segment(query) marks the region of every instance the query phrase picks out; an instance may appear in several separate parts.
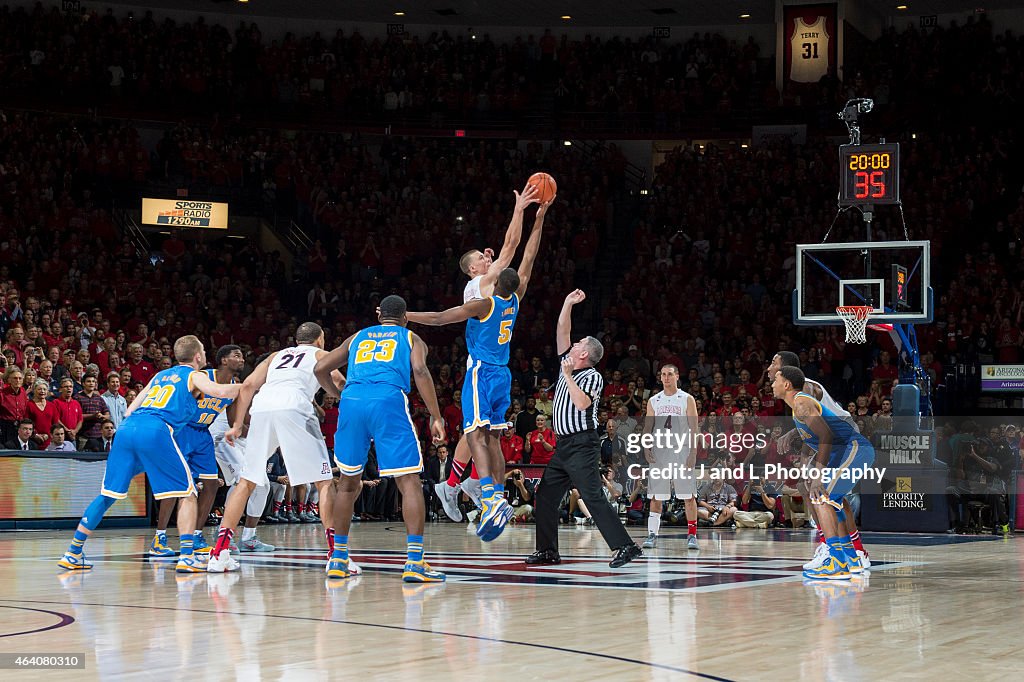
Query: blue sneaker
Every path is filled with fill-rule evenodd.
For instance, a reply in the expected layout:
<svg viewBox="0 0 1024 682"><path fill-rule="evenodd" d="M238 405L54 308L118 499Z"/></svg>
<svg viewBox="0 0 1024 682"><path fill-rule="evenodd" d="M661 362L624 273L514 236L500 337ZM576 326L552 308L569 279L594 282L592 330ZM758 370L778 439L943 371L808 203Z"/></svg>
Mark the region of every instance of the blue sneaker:
<svg viewBox="0 0 1024 682"><path fill-rule="evenodd" d="M161 557L172 557L177 555L177 552L167 545L167 541L166 534L160 533L155 533L153 539L151 546L148 552L150 556Z"/></svg>
<svg viewBox="0 0 1024 682"><path fill-rule="evenodd" d="M57 563L58 566L66 570L73 571L88 570L94 566L86 560L84 553L78 554L73 554L67 551Z"/></svg>
<svg viewBox="0 0 1024 682"><path fill-rule="evenodd" d="M328 562L326 569L328 580L341 580L349 578L352 574L349 565L349 559L331 558Z"/></svg>
<svg viewBox="0 0 1024 682"><path fill-rule="evenodd" d="M846 556L849 573L852 575L858 575L863 573L865 569L855 550L853 553L847 553Z"/></svg>
<svg viewBox="0 0 1024 682"><path fill-rule="evenodd" d="M514 510L511 506L506 505L507 508L501 512L499 516L492 525L489 531L484 534L480 534L478 529L478 536L485 542L491 542L501 535L503 531L514 516Z"/></svg>
<svg viewBox="0 0 1024 682"><path fill-rule="evenodd" d="M206 541L202 531L196 531L193 535L194 541L193 552L196 554L202 554L209 555L211 548Z"/></svg>
<svg viewBox="0 0 1024 682"><path fill-rule="evenodd" d="M425 560L418 562L406 562L403 574L403 582L412 583L438 583L445 582L446 578L445 573L433 570Z"/></svg>
<svg viewBox="0 0 1024 682"><path fill-rule="evenodd" d="M803 570L803 576L812 580L849 580L851 576L849 568L849 562L840 559L830 553L819 568ZM844 553L843 559L847 559Z"/></svg>
<svg viewBox="0 0 1024 682"><path fill-rule="evenodd" d="M199 555L194 554L186 556L180 557L176 566L176 573L206 573L208 570L208 555Z"/></svg>
<svg viewBox="0 0 1024 682"><path fill-rule="evenodd" d="M483 501L482 509L477 524L476 534L482 539L489 541L499 536L510 517L511 508L503 497ZM501 525L495 534L495 524Z"/></svg>

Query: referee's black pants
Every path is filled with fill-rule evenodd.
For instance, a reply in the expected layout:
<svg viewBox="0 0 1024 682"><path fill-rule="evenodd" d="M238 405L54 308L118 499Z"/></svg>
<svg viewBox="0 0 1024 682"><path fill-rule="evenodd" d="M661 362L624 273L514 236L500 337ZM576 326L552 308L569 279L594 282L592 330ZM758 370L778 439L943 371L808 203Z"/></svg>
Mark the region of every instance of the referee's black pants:
<svg viewBox="0 0 1024 682"><path fill-rule="evenodd" d="M604 495L599 466L600 452L599 437L596 430L558 437L556 451L544 472L536 494L535 514L537 538L536 545L537 550L557 550L558 539L559 507L562 498L570 487L575 487L585 503L604 539L612 550L634 543L619 519L617 514Z"/></svg>

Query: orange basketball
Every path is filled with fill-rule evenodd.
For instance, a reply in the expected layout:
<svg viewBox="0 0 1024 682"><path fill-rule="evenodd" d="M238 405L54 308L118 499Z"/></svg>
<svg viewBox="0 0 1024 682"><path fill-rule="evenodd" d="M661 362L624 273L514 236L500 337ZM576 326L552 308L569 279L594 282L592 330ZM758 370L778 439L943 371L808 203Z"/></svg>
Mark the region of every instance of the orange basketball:
<svg viewBox="0 0 1024 682"><path fill-rule="evenodd" d="M540 203L545 203L551 200L555 195L557 191L557 184L552 176L544 172L536 172L528 180L528 184L537 187L538 193L537 198Z"/></svg>

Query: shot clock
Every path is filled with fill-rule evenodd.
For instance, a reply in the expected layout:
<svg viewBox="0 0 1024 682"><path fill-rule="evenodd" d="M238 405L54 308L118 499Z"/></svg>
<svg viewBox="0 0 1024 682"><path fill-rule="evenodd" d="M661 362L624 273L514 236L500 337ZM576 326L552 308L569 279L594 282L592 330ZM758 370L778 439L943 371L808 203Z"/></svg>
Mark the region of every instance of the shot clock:
<svg viewBox="0 0 1024 682"><path fill-rule="evenodd" d="M840 206L887 204L899 203L899 145L894 143L867 145L841 145L839 154L840 174Z"/></svg>

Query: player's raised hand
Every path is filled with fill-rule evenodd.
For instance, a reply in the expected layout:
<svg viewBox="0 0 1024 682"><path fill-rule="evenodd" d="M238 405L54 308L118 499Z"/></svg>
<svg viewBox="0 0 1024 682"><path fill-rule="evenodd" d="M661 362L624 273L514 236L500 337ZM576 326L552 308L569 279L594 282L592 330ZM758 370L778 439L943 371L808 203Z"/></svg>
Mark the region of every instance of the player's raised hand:
<svg viewBox="0 0 1024 682"><path fill-rule="evenodd" d="M539 186L527 183L521 192L514 191L516 198L515 210L522 212L529 204L538 202Z"/></svg>
<svg viewBox="0 0 1024 682"><path fill-rule="evenodd" d="M568 294L566 297L565 302L571 305L576 305L584 301L587 295L580 289L576 289Z"/></svg>
<svg viewBox="0 0 1024 682"><path fill-rule="evenodd" d="M555 194L549 201L541 203L538 209L536 216L537 219L543 218L545 216L548 209L553 204L557 197Z"/></svg>
<svg viewBox="0 0 1024 682"><path fill-rule="evenodd" d="M495 255L493 249L488 247L484 249L483 254L489 263L493 261Z"/></svg>
<svg viewBox="0 0 1024 682"><path fill-rule="evenodd" d="M443 418L436 418L431 420L430 428L432 436L433 442L436 445L445 441L445 424Z"/></svg>

